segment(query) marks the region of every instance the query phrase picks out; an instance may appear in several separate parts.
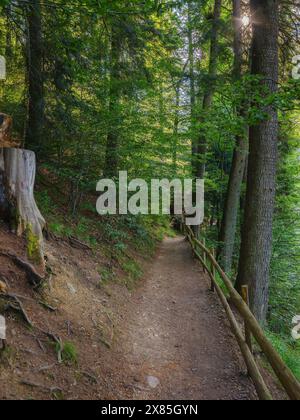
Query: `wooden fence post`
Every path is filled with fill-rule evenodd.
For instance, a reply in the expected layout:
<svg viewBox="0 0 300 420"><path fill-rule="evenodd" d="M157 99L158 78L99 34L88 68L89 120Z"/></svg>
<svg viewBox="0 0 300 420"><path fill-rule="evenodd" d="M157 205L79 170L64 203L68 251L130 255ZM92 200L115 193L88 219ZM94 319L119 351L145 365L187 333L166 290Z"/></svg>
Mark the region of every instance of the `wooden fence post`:
<svg viewBox="0 0 300 420"><path fill-rule="evenodd" d="M211 272L214 280L216 281L216 270L214 265L211 261ZM215 292L215 285L213 281L211 283L211 292ZM215 251L213 248L212 253L212 255L215 256Z"/></svg>
<svg viewBox="0 0 300 420"><path fill-rule="evenodd" d="M245 336L246 342L252 354L253 354L253 348L251 331L250 330L247 321L245 321ZM246 303L248 307L250 302L249 299L249 287L245 285L246 286L242 286L242 297L245 303Z"/></svg>
<svg viewBox="0 0 300 420"><path fill-rule="evenodd" d="M203 260L206 266L207 260L207 256L205 250L203 253ZM203 241L205 248L206 246L206 240L204 237ZM204 273L206 272L205 265L203 268Z"/></svg>
<svg viewBox="0 0 300 420"><path fill-rule="evenodd" d="M181 217L181 221L180 225L181 233L184 234L185 234L185 219L183 214Z"/></svg>
<svg viewBox="0 0 300 420"><path fill-rule="evenodd" d="M251 334L249 335L254 337L257 343L269 362L276 376L282 385L291 400L300 401L300 383L290 369L284 362L267 337L251 311L240 294L235 289L232 282L219 265L214 255L198 240L195 237L189 226L185 227L191 235L190 241L192 245L197 244L202 251L205 250L208 258L213 265L220 278L228 291L232 302L238 312L247 323L247 328ZM252 353L238 324L223 292L217 281L215 281L215 288L225 309L235 335L239 344L249 372L255 384L260 399L265 400L273 399L265 384ZM203 266L204 262L201 253L194 252ZM210 272L210 267L206 266L206 270L209 271L211 280L213 280L213 270ZM252 340L249 340L249 343L252 347ZM247 293L249 297L249 291L247 288Z"/></svg>

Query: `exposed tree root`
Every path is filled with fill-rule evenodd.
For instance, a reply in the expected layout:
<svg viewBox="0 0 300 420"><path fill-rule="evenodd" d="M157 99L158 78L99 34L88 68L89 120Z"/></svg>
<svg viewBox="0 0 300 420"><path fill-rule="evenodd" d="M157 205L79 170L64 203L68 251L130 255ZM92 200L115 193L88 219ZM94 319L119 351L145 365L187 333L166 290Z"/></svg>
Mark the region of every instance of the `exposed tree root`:
<svg viewBox="0 0 300 420"><path fill-rule="evenodd" d="M9 308L13 309L15 311L20 312L23 318L30 328L34 328L34 327L27 313L22 304L22 303L18 297L12 294L0 294L1 298L6 298L4 299L13 300L16 304L17 302L17 306L14 305L10 303L9 306Z"/></svg>
<svg viewBox="0 0 300 420"><path fill-rule="evenodd" d="M38 303L46 309L51 312L56 312L57 310L57 308L52 306L47 303L43 301L39 301Z"/></svg>
<svg viewBox="0 0 300 420"><path fill-rule="evenodd" d="M92 249L90 246L83 242L73 236L70 236L66 238L62 238L56 235L48 230L45 231L45 236L47 240L54 240L60 242L66 242L72 247L76 249L80 249L88 251L92 251Z"/></svg>
<svg viewBox="0 0 300 420"><path fill-rule="evenodd" d="M81 373L85 376L93 383L96 385L98 385L99 382L96 376L93 375L86 371L82 371Z"/></svg>
<svg viewBox="0 0 300 420"><path fill-rule="evenodd" d="M31 284L35 287L39 287L45 281L46 277L47 276L41 276L36 270L33 265L23 260L14 254L8 252L0 251L0 256L2 256L6 257L10 259L20 268L24 271L30 284Z"/></svg>
<svg viewBox="0 0 300 420"><path fill-rule="evenodd" d="M12 302L8 305L8 309L11 309L20 313L26 323L30 328L35 330L46 336L53 342L58 345L57 352L58 358L58 362L62 364L62 359L63 343L61 339L61 338L50 332L44 330L34 325L27 313L20 300L16 295L12 294L0 294L0 298L9 300L13 300L16 305L15 306Z"/></svg>
<svg viewBox="0 0 300 420"><path fill-rule="evenodd" d="M74 248L80 249L87 250L91 251L93 249L85 243L84 243L80 241L76 238L72 236L71 235L68 239L70 245Z"/></svg>
<svg viewBox="0 0 300 420"><path fill-rule="evenodd" d="M25 380L22 380L20 383L23 385L28 386L34 388L39 388L47 392L53 393L58 392L63 392L61 388L57 387L48 387L41 384Z"/></svg>

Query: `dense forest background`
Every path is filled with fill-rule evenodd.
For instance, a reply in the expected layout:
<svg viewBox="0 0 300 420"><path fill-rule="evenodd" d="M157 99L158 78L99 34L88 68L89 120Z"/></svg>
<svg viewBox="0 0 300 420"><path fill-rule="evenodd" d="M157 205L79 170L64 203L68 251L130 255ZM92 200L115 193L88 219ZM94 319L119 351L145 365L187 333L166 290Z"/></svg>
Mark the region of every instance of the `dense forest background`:
<svg viewBox="0 0 300 420"><path fill-rule="evenodd" d="M206 221L200 232L211 248L219 249L219 259L233 279L238 273L245 205L249 205L246 196L249 127L263 125L275 108L279 116L280 127L276 143L279 147L273 239L268 241L272 254L270 269L270 296L267 314L267 332L289 366L300 376L299 345L291 340L292 318L300 312L300 203L299 162L300 139L299 80L291 75L295 66L293 59L299 52L299 2L291 0L281 1L276 18L279 30L275 48L279 47L279 78L273 91L253 69L252 31L248 1L206 0L166 1L154 0L140 1L96 0L75 1L1 0L0 53L7 60L7 80L0 82L0 111L13 116L15 137L26 147L36 152L38 163L37 199L51 231L62 235L74 230L76 235L91 243L98 242L92 232L95 228L95 185L101 177L116 177L119 170L128 170L130 176L143 178L206 177ZM143 236L143 219L120 218L117 223L105 218L106 232L115 239L119 252L124 251L124 239L118 230L121 224L129 225Z"/></svg>

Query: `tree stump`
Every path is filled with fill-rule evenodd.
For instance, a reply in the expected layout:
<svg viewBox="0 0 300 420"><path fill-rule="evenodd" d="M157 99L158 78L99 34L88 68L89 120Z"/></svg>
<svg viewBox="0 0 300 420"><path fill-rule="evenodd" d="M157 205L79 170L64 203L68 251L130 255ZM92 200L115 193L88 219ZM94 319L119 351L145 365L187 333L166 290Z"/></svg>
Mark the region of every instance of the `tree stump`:
<svg viewBox="0 0 300 420"><path fill-rule="evenodd" d="M27 250L29 259L35 264L40 265L44 268L43 235L43 229L45 226L45 221L36 204L34 197L34 188L36 169L36 161L34 152L26 150L13 148L0 148L0 217L9 222L12 229L19 237L25 234L27 242Z"/></svg>

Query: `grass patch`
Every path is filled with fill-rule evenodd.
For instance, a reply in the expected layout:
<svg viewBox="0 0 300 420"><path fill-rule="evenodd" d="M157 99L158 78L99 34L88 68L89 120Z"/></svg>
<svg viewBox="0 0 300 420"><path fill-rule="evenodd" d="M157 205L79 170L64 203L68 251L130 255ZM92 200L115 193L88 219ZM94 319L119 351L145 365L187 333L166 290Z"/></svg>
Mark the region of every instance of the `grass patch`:
<svg viewBox="0 0 300 420"><path fill-rule="evenodd" d="M99 271L100 279L99 286L105 285L109 283L115 279L115 274L113 270L112 269L104 268Z"/></svg>
<svg viewBox="0 0 300 420"><path fill-rule="evenodd" d="M130 260L122 263L122 268L125 272L127 274L127 278L125 281L126 286L130 289L131 289L142 276L143 272L139 264L132 260Z"/></svg>
<svg viewBox="0 0 300 420"><path fill-rule="evenodd" d="M267 330L266 334L269 339L286 364L292 371L294 373L298 380L300 380L300 342L294 342L291 337L290 340L286 338L271 332Z"/></svg>
<svg viewBox="0 0 300 420"><path fill-rule="evenodd" d="M219 274L220 273L216 272L216 281L218 285L219 285L223 292L226 298L228 299L230 298L230 294L223 280Z"/></svg>
<svg viewBox="0 0 300 420"><path fill-rule="evenodd" d="M62 360L65 364L76 365L78 364L78 353L76 347L73 343L69 342L64 342L66 343L63 343L61 352ZM56 347L56 351L59 352L61 348L59 344Z"/></svg>

